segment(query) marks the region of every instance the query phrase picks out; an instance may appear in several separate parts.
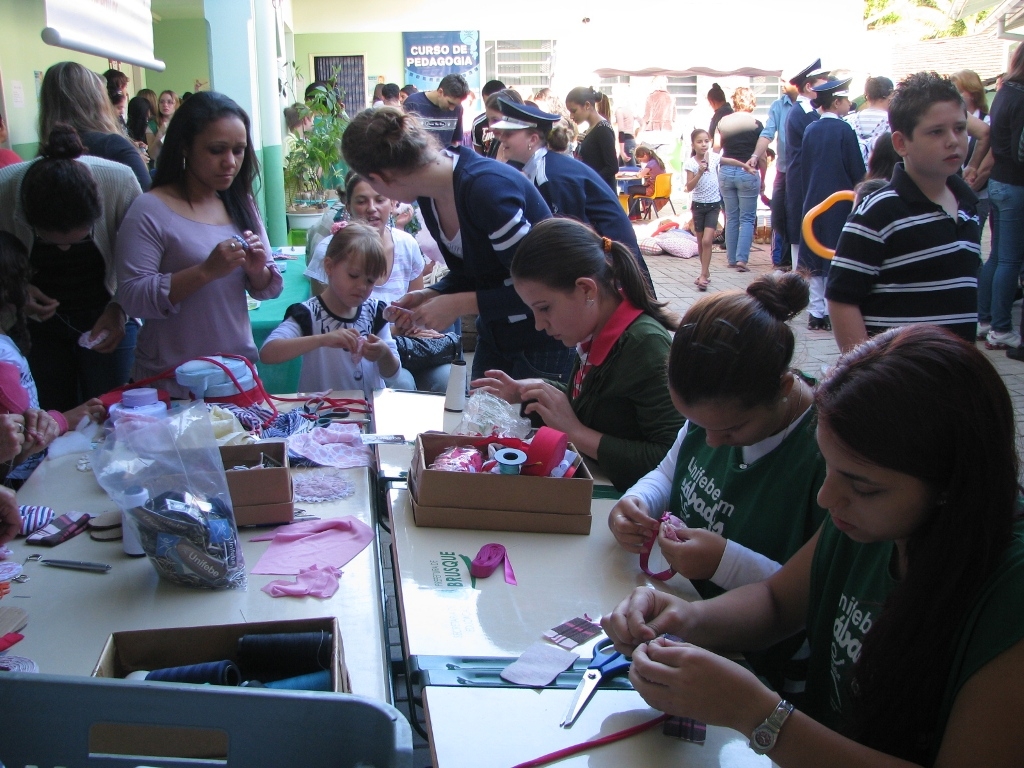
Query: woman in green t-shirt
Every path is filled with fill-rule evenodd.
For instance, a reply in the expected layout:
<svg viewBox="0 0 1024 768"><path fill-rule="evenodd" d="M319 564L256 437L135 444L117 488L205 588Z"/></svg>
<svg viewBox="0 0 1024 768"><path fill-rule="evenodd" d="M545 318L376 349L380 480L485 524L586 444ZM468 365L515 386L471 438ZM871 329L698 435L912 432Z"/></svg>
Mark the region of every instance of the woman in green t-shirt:
<svg viewBox="0 0 1024 768"><path fill-rule="evenodd" d="M842 357L815 392L818 440L828 471L817 498L831 513L816 536L767 581L742 587L705 602L690 604L655 590L638 589L601 621L620 651L632 654L631 681L652 707L751 734L751 746L783 767L828 766L1020 766L1024 748L1019 736L1019 713L1024 710L1024 529L1017 517L1018 468L1012 403L999 375L981 351L936 326L916 325L881 334ZM805 705L799 713L740 666L713 653L758 648L806 628L811 647Z"/></svg>

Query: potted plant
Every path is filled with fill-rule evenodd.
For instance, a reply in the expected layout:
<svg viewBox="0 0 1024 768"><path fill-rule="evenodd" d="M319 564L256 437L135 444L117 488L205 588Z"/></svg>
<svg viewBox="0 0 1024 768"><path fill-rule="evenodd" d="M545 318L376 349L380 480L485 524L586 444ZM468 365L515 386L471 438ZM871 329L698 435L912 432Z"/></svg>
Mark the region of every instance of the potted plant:
<svg viewBox="0 0 1024 768"><path fill-rule="evenodd" d="M310 125L295 137L285 165L285 189L289 203L287 212L291 229L307 229L315 224L323 214L331 191L343 183L347 168L341 155L341 137L349 122L339 95L336 91L333 78L324 86L319 86L305 102L312 120Z"/></svg>

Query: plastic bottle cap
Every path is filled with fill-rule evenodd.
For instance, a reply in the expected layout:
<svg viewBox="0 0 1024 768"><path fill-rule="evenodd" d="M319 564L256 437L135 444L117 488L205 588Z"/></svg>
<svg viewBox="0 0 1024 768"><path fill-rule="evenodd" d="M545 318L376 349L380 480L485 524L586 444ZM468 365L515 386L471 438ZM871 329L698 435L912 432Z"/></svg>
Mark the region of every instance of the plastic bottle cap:
<svg viewBox="0 0 1024 768"><path fill-rule="evenodd" d="M144 487L138 486L131 486L125 489L122 497L123 507L127 509L143 506L150 498L148 491Z"/></svg>
<svg viewBox="0 0 1024 768"><path fill-rule="evenodd" d="M136 408L154 404L158 402L158 397L157 390L153 388L139 388L127 390L122 394L122 406L130 408Z"/></svg>

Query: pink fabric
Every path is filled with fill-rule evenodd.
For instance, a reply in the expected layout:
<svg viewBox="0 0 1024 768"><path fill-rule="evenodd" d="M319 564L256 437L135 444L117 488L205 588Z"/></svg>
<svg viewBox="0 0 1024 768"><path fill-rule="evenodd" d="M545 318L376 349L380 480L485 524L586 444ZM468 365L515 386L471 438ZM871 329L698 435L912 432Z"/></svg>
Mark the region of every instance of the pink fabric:
<svg viewBox="0 0 1024 768"><path fill-rule="evenodd" d="M273 597L290 596L311 596L323 598L330 598L338 589L342 571L334 566L312 567L300 570L295 582L284 580L275 580L265 585L262 590Z"/></svg>
<svg viewBox="0 0 1024 768"><path fill-rule="evenodd" d="M505 547L496 543L491 543L483 545L471 564L471 574L477 578L487 578L496 570L499 565L504 565L504 576L506 583L517 586L517 581Z"/></svg>
<svg viewBox="0 0 1024 768"><path fill-rule="evenodd" d="M29 392L22 387L19 369L13 363L0 362L0 412L11 414L23 414L31 404Z"/></svg>
<svg viewBox="0 0 1024 768"><path fill-rule="evenodd" d="M350 423L333 423L326 427L318 427L308 432L294 435L287 439L289 450L322 466L329 466L343 469L348 468L373 465L373 454L371 448L362 444L359 425Z"/></svg>
<svg viewBox="0 0 1024 768"><path fill-rule="evenodd" d="M252 574L295 575L314 566L341 568L362 551L373 538L373 530L352 515L340 518L303 522L282 526L271 532L255 537L251 541L271 540L271 544L253 568Z"/></svg>

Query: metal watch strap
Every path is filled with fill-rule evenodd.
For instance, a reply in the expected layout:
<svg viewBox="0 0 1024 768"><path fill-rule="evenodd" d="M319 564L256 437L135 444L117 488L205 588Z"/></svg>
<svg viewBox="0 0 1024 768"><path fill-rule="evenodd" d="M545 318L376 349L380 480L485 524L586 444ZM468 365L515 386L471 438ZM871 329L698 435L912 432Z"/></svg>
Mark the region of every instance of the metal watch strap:
<svg viewBox="0 0 1024 768"><path fill-rule="evenodd" d="M783 725L795 707L784 699L782 699L770 716L760 725L752 733L749 743L750 749L759 754L766 754L774 747L779 733Z"/></svg>

